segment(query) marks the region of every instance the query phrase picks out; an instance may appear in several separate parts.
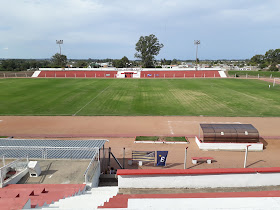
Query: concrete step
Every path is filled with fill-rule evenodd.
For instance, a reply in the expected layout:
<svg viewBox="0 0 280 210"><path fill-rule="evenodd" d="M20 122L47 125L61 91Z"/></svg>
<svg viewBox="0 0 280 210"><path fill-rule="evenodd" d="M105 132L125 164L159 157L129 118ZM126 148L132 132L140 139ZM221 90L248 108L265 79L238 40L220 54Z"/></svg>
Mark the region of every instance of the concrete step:
<svg viewBox="0 0 280 210"><path fill-rule="evenodd" d="M118 192L118 187L99 187L97 188L93 188L87 191L83 194L70 197L63 199L60 200L52 204L51 204L47 207L41 208L44 209L97 209L98 206L102 206L104 203L109 201L109 199L116 195Z"/></svg>

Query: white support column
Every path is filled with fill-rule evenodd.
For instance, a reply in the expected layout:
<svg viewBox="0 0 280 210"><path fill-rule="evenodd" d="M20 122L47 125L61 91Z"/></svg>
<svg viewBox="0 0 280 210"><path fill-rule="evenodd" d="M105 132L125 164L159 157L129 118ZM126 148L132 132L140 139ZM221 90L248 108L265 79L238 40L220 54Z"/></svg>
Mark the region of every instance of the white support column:
<svg viewBox="0 0 280 210"><path fill-rule="evenodd" d="M184 169L186 169L187 159L187 151L188 147L185 148L185 152L184 165Z"/></svg>
<svg viewBox="0 0 280 210"><path fill-rule="evenodd" d="M247 158L248 152L248 147L252 146L251 145L247 145L246 147L245 154L244 167L245 169L246 167Z"/></svg>

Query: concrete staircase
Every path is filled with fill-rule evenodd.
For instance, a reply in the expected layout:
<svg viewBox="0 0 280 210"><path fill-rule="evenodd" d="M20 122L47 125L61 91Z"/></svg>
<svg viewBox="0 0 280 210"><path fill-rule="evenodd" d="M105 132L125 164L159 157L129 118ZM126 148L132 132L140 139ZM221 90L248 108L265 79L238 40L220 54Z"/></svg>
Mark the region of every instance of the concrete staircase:
<svg viewBox="0 0 280 210"><path fill-rule="evenodd" d="M41 208L47 210L53 209L51 210L58 209L65 209L63 210L72 209L86 209L88 210L93 209L97 209L98 206L103 206L104 202L108 202L111 197L115 196L118 192L118 187L113 186L115 187L103 187L93 188L89 190L84 192L84 194L79 195L72 197L62 199L52 204L51 204L47 207Z"/></svg>

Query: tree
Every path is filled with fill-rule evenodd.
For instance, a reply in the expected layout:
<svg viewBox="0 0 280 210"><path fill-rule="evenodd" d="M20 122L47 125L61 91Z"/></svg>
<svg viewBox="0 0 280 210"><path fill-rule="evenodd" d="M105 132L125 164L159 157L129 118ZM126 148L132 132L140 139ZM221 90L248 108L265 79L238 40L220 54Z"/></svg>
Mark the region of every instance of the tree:
<svg viewBox="0 0 280 210"><path fill-rule="evenodd" d="M56 53L56 54L52 56L51 61L52 59L52 66L55 67L65 67L67 62L67 56L65 55L61 55L63 54Z"/></svg>
<svg viewBox="0 0 280 210"><path fill-rule="evenodd" d="M264 61L264 55L256 54L258 55L253 56L250 60L250 62L254 65L258 64L262 64Z"/></svg>
<svg viewBox="0 0 280 210"><path fill-rule="evenodd" d="M279 69L277 67L277 63L271 63L273 64L269 67L269 71L279 71Z"/></svg>
<svg viewBox="0 0 280 210"><path fill-rule="evenodd" d="M130 63L129 59L125 56L121 59L119 60L113 60L113 66L117 68L121 68L128 67Z"/></svg>
<svg viewBox="0 0 280 210"><path fill-rule="evenodd" d="M135 48L137 52L135 53L135 57L141 59L143 64L143 67L147 68L148 67L153 67L154 64L153 63L154 57L159 54L161 48L165 46L164 45L160 43L155 35L152 34L148 36L141 36L139 40L136 44L136 46Z"/></svg>

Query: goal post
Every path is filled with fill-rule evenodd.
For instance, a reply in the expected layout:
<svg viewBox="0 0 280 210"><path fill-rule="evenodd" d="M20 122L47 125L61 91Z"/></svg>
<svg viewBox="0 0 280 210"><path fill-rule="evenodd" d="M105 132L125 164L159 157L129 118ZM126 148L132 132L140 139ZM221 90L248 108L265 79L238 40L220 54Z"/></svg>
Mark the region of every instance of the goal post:
<svg viewBox="0 0 280 210"><path fill-rule="evenodd" d="M273 88L276 84L280 84L280 78L274 78L273 83Z"/></svg>

